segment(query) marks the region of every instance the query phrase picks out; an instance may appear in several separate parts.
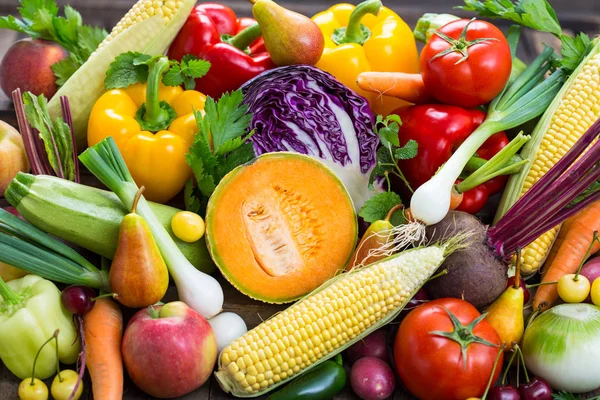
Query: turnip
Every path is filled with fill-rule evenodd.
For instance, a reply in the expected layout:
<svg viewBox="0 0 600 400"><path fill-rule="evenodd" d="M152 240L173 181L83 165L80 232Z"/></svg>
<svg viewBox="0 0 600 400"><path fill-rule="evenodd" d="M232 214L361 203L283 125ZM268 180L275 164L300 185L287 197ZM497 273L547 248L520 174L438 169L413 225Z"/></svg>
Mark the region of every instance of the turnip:
<svg viewBox="0 0 600 400"><path fill-rule="evenodd" d="M351 368L350 377L351 386L356 395L365 400L380 400L388 398L393 394L395 387L395 376L390 366L384 361L375 357L364 357L355 362Z"/></svg>
<svg viewBox="0 0 600 400"><path fill-rule="evenodd" d="M385 329L385 328L376 331L349 347L347 351L347 357L350 364L353 364L360 359L366 357L374 357L379 358L389 363L389 359L387 345L387 335Z"/></svg>

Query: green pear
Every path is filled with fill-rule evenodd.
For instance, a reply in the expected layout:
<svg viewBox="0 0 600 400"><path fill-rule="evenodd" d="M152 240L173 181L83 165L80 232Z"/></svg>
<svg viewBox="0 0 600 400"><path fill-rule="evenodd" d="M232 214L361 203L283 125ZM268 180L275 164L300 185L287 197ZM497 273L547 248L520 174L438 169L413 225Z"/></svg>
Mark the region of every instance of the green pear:
<svg viewBox="0 0 600 400"><path fill-rule="evenodd" d="M319 61L324 49L324 38L321 31L314 21L303 15L287 9L270 0L250 0L253 4L252 12L260 27L266 48L274 63L279 66L302 64L314 65Z"/></svg>

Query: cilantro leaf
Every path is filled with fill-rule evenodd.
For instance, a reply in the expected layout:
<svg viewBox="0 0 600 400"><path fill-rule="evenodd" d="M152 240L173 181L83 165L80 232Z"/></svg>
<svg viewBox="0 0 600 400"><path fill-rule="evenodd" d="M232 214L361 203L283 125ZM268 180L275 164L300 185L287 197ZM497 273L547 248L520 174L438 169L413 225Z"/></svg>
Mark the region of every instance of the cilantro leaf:
<svg viewBox="0 0 600 400"><path fill-rule="evenodd" d="M372 223L378 220L383 220L391 209L402 202L399 195L393 192L383 192L377 194L368 200L359 211L359 216L368 223Z"/></svg>
<svg viewBox="0 0 600 400"><path fill-rule="evenodd" d="M149 69L147 65L143 64L134 65L135 61L139 62L144 59L144 55L138 52L128 52L120 55L111 63L106 73L106 76L104 84L106 89L124 88L129 86L138 82L145 83L148 78L148 73Z"/></svg>
<svg viewBox="0 0 600 400"><path fill-rule="evenodd" d="M85 25L78 27L78 34L79 48L77 52L80 59L84 61L88 59L98 47L101 42L105 39L108 34L107 31L101 28Z"/></svg>
<svg viewBox="0 0 600 400"><path fill-rule="evenodd" d="M194 203L193 197L202 196L201 206L208 199L220 181L225 175L238 166L248 162L255 158L254 147L246 141L254 132L247 133L253 115L247 114L247 106L242 105L243 96L240 90L234 92L224 94L217 102L209 96L206 102L204 112L195 111L195 115L198 131L186 157L186 161L192 169L197 185L198 192L193 192L190 188L185 200L190 204Z"/></svg>
<svg viewBox="0 0 600 400"><path fill-rule="evenodd" d="M75 59L73 54L70 54L68 57L52 65L51 67L56 78L56 85L61 86L76 72L80 65L76 59Z"/></svg>
<svg viewBox="0 0 600 400"><path fill-rule="evenodd" d="M75 176L75 166L73 158L73 143L70 128L61 117L56 118L53 122L49 116L47 99L41 94L38 98L30 92L23 93L23 101L25 108L25 112L28 123L34 128L38 130L46 152L50 166L57 176L69 180L74 180Z"/></svg>
<svg viewBox="0 0 600 400"><path fill-rule="evenodd" d="M171 67L163 77L162 82L167 86L176 86L185 85L185 90L193 90L195 87L195 79L200 78L207 73L211 65L208 61L198 59L198 58L192 55L185 55L179 63L175 61L171 61Z"/></svg>
<svg viewBox="0 0 600 400"><path fill-rule="evenodd" d="M575 70L582 61L593 48L593 43L586 33L581 33L573 38L565 35L561 38L562 42L562 47L561 51L562 57L561 65L565 68L571 71Z"/></svg>
<svg viewBox="0 0 600 400"><path fill-rule="evenodd" d="M414 158L418 152L418 144L415 140L411 139L402 147L395 149L394 156L395 160L406 160Z"/></svg>
<svg viewBox="0 0 600 400"><path fill-rule="evenodd" d="M33 29L27 24L17 19L13 15L6 16L0 17L0 29L9 29L18 32L26 34L34 38L47 38L42 36L38 32Z"/></svg>
<svg viewBox="0 0 600 400"><path fill-rule="evenodd" d="M464 0L465 6L456 7L465 10L472 11L476 11L480 16L494 18L501 18L513 21L519 24L539 31L548 32L558 36L562 35L562 29L555 12L546 0L519 0L515 3L510 0Z"/></svg>

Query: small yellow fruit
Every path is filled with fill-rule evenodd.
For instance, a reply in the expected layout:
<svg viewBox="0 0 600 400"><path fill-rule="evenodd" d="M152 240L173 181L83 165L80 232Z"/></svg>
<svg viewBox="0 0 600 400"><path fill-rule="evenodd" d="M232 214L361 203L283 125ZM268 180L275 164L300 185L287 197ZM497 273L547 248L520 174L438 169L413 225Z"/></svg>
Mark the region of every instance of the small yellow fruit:
<svg viewBox="0 0 600 400"><path fill-rule="evenodd" d="M68 400L79 378L78 373L72 370L63 370L58 374L56 375L52 383L51 388L51 393L54 400ZM77 400L81 397L83 389L83 380L79 385L78 389L73 398L73 400Z"/></svg>
<svg viewBox="0 0 600 400"><path fill-rule="evenodd" d="M597 306L600 306L600 278L596 278L593 282L591 288L591 294L590 292L592 303Z"/></svg>
<svg viewBox="0 0 600 400"><path fill-rule="evenodd" d="M44 382L36 378L33 379L33 383L31 378L25 378L20 384L18 388L18 393L19 399L24 400L48 400L48 388Z"/></svg>
<svg viewBox="0 0 600 400"><path fill-rule="evenodd" d="M560 298L567 303L580 303L584 301L590 293L590 282L584 275L578 275L576 280L576 274L568 274L561 277L558 281L557 288Z"/></svg>
<svg viewBox="0 0 600 400"><path fill-rule="evenodd" d="M201 216L195 213L187 211L180 211L172 218L171 227L176 237L184 241L189 243L197 241L204 235L205 229L205 223Z"/></svg>

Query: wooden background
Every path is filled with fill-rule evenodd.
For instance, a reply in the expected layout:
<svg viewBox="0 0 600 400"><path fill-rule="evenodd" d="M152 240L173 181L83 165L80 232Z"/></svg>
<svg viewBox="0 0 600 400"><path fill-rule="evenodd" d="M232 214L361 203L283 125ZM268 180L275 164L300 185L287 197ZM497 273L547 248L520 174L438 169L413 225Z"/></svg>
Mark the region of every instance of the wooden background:
<svg viewBox="0 0 600 400"><path fill-rule="evenodd" d="M564 28L573 31L584 31L591 35L595 35L599 32L600 22L600 0L550 0L558 15ZM58 0L58 4L70 4L81 12L85 23L104 26L110 29L131 6L135 0ZM220 277L225 293L225 310L235 312L242 316L251 329L265 319L286 307L284 306L268 305L250 299L240 293ZM471 15L452 8L460 3L459 0L386 0L385 4L399 13L412 28L423 12L446 12L458 15ZM539 51L543 43L556 44L552 37L526 30L521 39L518 52L519 57L526 61L531 61ZM338 2L330 0L307 0L300 2L282 0L278 2L291 9L310 16ZM0 364L0 400L16 399L19 381ZM181 399L201 399L222 400L232 398L223 393L213 378L206 385ZM16 125L14 113L12 106L4 94L0 94L0 119ZM15 33L0 29L0 58L11 44L21 37ZM241 16L250 16L250 3L243 1L224 0L220 2L230 6ZM124 399L152 399L126 380ZM18 2L14 0L0 0L0 15L15 13ZM399 400L413 399L399 384L392 399ZM348 386L336 399L343 400L357 398ZM90 382L86 377L83 399L91 399ZM176 295L174 287L170 287L166 300L174 300ZM88 174L83 180L87 183L96 186L100 185ZM396 329L396 324L390 324L388 328L391 341ZM7 205L6 201L0 197L0 207ZM498 22L499 26L506 29L509 24ZM126 314L126 318L133 314L130 309Z"/></svg>

